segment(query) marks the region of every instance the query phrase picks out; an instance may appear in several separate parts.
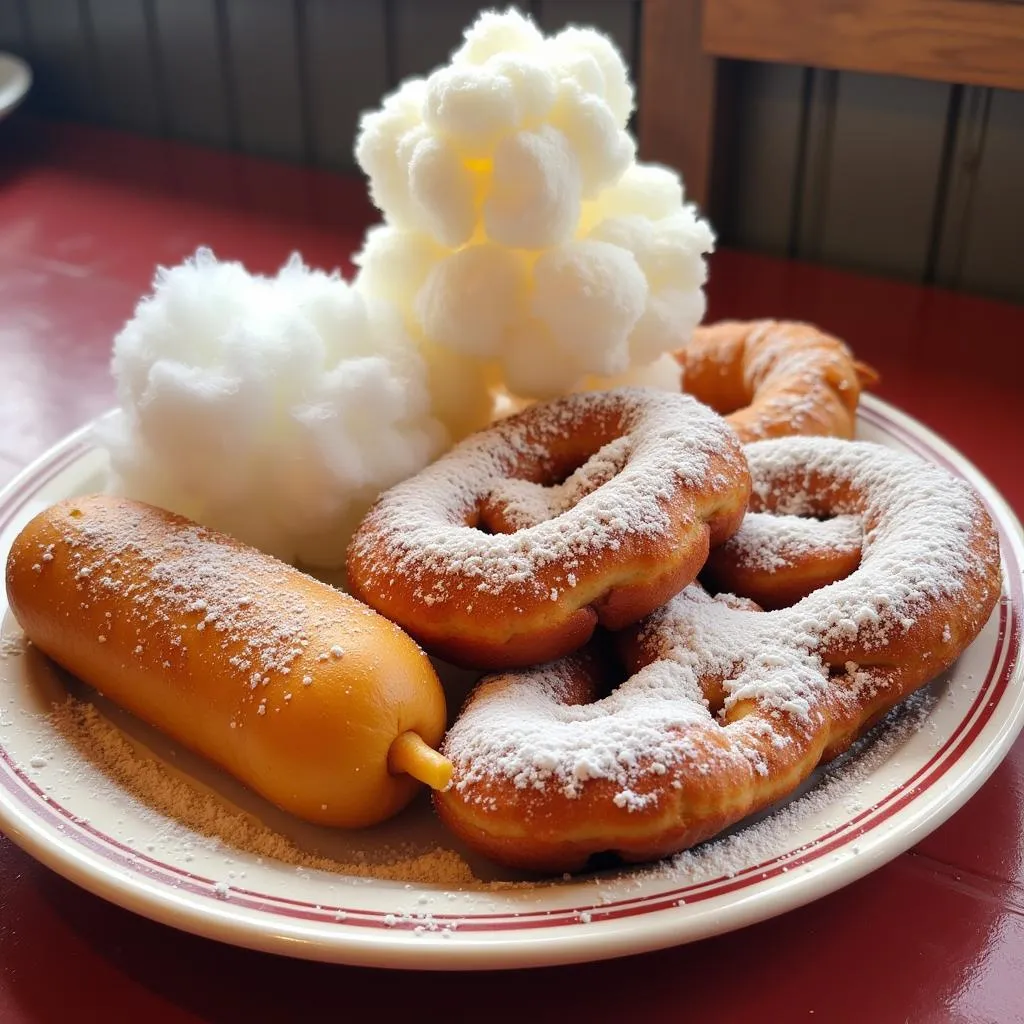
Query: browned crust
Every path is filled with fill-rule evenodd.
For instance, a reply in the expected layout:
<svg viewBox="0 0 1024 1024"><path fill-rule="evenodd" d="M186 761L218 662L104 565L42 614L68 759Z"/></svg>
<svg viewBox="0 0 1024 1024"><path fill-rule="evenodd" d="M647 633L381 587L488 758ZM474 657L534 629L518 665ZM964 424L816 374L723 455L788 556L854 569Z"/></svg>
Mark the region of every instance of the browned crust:
<svg viewBox="0 0 1024 1024"><path fill-rule="evenodd" d="M803 544L796 550L778 549L784 556L778 565L766 567L762 561L749 559L744 544L735 542L744 529L741 525L741 530L722 545L711 551L700 575L700 580L711 592L731 594L750 599L766 611L790 606L817 590L846 577L856 570L862 558L861 544L839 548L823 542L812 545ZM758 511L760 506L756 495L752 495L751 511Z"/></svg>
<svg viewBox="0 0 1024 1024"><path fill-rule="evenodd" d="M856 412L861 391L878 383L878 374L871 366L856 360L844 342L809 324L789 321L758 320L754 321L725 321L697 328L689 345L675 355L683 369L683 389L724 415L744 443L765 438L798 435L834 436L848 439L854 437Z"/></svg>
<svg viewBox="0 0 1024 1024"><path fill-rule="evenodd" d="M36 515L15 538L6 563L6 587L12 610L32 644L72 674L125 709L220 766L284 811L326 827L363 827L386 819L406 805L421 788L410 776L390 773L387 760L391 742L403 731L414 730L431 746L440 743L446 719L444 693L428 658L402 631L347 595L243 544L154 506L107 495L89 495L63 501ZM205 610L193 598L251 597L228 629L204 622ZM260 662L285 625L293 632L279 646L293 649L286 664ZM154 567L173 570L185 597L174 598L154 580ZM188 583L204 567L207 590ZM201 548L186 541L200 534L205 542Z"/></svg>
<svg viewBox="0 0 1024 1024"><path fill-rule="evenodd" d="M430 651L460 666L487 669L522 667L556 659L584 646L598 625L618 630L642 619L697 577L712 543L720 543L739 528L749 499L750 481L742 451L729 431L723 431L723 449L709 457L705 487L679 481L652 481L651 486L668 492L658 501L670 524L661 535L623 533L612 547L590 553L585 565L569 567L557 559L539 568L526 584L488 593L472 582L430 571L418 585L427 592L437 583L447 597L429 604L416 595L416 587L402 574L393 538L375 528L373 510L363 522L349 551L347 570L351 592L399 625ZM580 417L571 430L553 439L540 431L546 406L535 406L489 429L494 432L526 428L524 450L547 449L550 456L535 466L526 460L513 471L517 478L543 482L554 465L556 478L567 467L578 467L605 445L629 431L629 405L649 401L643 392L622 392L627 398L594 405L594 413ZM487 439L483 431L467 443L478 444ZM501 528L499 517L492 513L490 526ZM390 493L383 496L377 507L393 499ZM568 575L575 576L574 586L564 585ZM400 486L416 487L416 477ZM438 531L451 527L439 520ZM459 457L458 448L444 458Z"/></svg>
<svg viewBox="0 0 1024 1024"><path fill-rule="evenodd" d="M753 731L748 741L768 767L762 775L740 758L719 762L715 772L692 771L692 765L682 761L656 773L640 770L630 788L638 795L658 793L649 806L620 808L613 801L620 784L604 779L591 779L576 797L568 797L556 786L518 788L506 778L488 775L459 786L462 770L457 751L449 750L456 767L455 786L433 798L441 818L470 846L504 865L548 872L582 870L596 853L614 853L625 862L653 860L685 849L787 796L819 765L841 754L894 706L949 668L978 635L994 609L1002 587L997 530L982 502L975 502L973 535L965 538L967 569L955 594L933 599L908 622L887 632L883 643L842 635L813 649L827 683L814 710L816 725L801 725L750 700L731 705L725 721L761 720L771 728ZM661 612L615 638L629 673L670 657L672 645L681 641L663 630ZM851 485L835 478L810 474L792 478L793 489L815 494L815 513L828 513L857 500ZM571 684L565 703L592 701L600 696L601 682L593 661L577 655L562 662ZM709 720L686 727L685 744L706 751L726 742L719 724ZM722 679L704 678L699 682L712 709L722 705ZM754 615L765 614L748 603L731 598L723 602ZM762 504L770 510L780 497L775 492Z"/></svg>

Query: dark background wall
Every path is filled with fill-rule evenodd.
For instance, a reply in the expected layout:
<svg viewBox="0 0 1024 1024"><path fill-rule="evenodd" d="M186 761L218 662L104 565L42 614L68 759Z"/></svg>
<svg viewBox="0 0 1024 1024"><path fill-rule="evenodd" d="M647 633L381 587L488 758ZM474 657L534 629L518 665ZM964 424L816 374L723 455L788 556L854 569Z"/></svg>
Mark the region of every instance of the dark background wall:
<svg viewBox="0 0 1024 1024"><path fill-rule="evenodd" d="M724 242L1024 301L1024 93L771 65L733 66L737 89L737 166L714 217ZM0 47L28 58L37 78L30 105L43 116L79 120L349 171L357 117L398 81L442 63L482 4L468 0L0 0ZM612 35L637 72L643 0L534 0L524 4L548 31L572 22L594 24Z"/></svg>

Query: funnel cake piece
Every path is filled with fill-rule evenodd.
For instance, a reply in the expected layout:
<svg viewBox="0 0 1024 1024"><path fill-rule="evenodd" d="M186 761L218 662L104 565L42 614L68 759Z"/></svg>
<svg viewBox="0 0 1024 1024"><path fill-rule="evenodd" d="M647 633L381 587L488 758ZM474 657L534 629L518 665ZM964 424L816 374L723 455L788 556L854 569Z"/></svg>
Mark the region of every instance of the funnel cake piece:
<svg viewBox="0 0 1024 1024"><path fill-rule="evenodd" d="M696 329L691 343L675 355L683 369L683 389L725 416L744 442L790 435L817 435L853 438L856 412L861 390L874 384L878 378L873 368L854 360L846 344L811 325L797 322L761 320L757 321L726 321Z"/></svg>
<svg viewBox="0 0 1024 1024"><path fill-rule="evenodd" d="M739 443L723 420L689 396L625 389L573 395L531 407L465 440L423 472L385 492L361 524L349 549L348 570L352 592L407 630L434 653L460 665L484 668L524 666L559 657L584 646L598 624L617 630L639 621L695 578L712 546L725 540L740 524L749 496L749 476Z"/></svg>
<svg viewBox="0 0 1024 1024"><path fill-rule="evenodd" d="M853 574L805 597L791 608L766 612L735 596L711 597L699 586L690 586L634 629L615 637L631 677L609 693L602 677L605 660L581 654L536 669L485 678L471 695L441 748L455 768L452 785L433 797L442 819L471 847L507 865L549 871L582 870L596 854L613 854L628 862L650 860L686 849L789 794L820 764L838 755L890 708L950 666L981 630L997 601L1001 582L997 533L983 504L968 486L934 465L877 445L822 438L784 438L746 446L754 485L765 506L781 513L858 516L863 525L863 559Z"/></svg>
<svg viewBox="0 0 1024 1024"><path fill-rule="evenodd" d="M768 514L757 510L761 507L760 495L753 495L749 511L739 531L724 544L711 552L700 578L711 591L735 594L751 599L764 609L771 610L791 605L824 586L850 575L859 565L862 556L863 530L860 516L842 515L823 520L798 516Z"/></svg>

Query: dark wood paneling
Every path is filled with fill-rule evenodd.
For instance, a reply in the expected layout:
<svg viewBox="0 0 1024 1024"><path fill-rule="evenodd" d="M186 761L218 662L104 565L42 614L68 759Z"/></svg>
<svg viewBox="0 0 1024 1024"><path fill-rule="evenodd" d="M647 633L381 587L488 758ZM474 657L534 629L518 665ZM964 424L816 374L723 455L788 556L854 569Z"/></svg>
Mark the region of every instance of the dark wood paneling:
<svg viewBox="0 0 1024 1024"><path fill-rule="evenodd" d="M305 72L310 100L313 158L322 165L346 170L354 166L353 147L360 112L377 106L389 87L384 3L379 0L307 0L305 22Z"/></svg>
<svg viewBox="0 0 1024 1024"><path fill-rule="evenodd" d="M461 42L463 32L475 19L480 10L492 5L471 0L392 0L393 23L390 27L394 50L393 54L395 77L400 80L411 76L423 74L446 62L452 52Z"/></svg>
<svg viewBox="0 0 1024 1024"><path fill-rule="evenodd" d="M33 100L41 110L54 116L93 121L103 120L95 69L95 54L87 6L77 0L35 0L25 4L24 10L27 15L27 46L33 67L35 83Z"/></svg>
<svg viewBox="0 0 1024 1024"><path fill-rule="evenodd" d="M788 252L795 213L796 186L801 172L805 72L801 68L762 64L745 64L740 67L736 84L734 118L718 127L720 132L735 134L734 157L736 165L731 176L731 194L726 200L730 230L724 241L757 250L783 255Z"/></svg>
<svg viewBox="0 0 1024 1024"><path fill-rule="evenodd" d="M833 71L814 69L808 71L804 89L800 149L793 186L792 217L790 232L790 254L813 260L821 258L826 210L831 173L834 131L839 85L839 74Z"/></svg>
<svg viewBox="0 0 1024 1024"><path fill-rule="evenodd" d="M112 126L152 134L161 132L164 126L159 102L158 69L152 6L142 0L87 0L95 47L97 75L104 121Z"/></svg>
<svg viewBox="0 0 1024 1024"><path fill-rule="evenodd" d="M302 160L308 155L307 110L303 101L299 68L298 4L293 0L226 0L228 44L234 97L237 103L238 137L241 148L248 153L290 160Z"/></svg>
<svg viewBox="0 0 1024 1024"><path fill-rule="evenodd" d="M778 64L735 65L728 69L735 96L729 121L718 124L719 139L732 143L734 174L718 159L708 179L701 170L711 158L712 125L706 106L724 80L696 50L684 53L679 40L699 42L698 0L645 0L641 20L639 0L523 0L547 33L571 23L595 25L616 40L640 84L662 100L641 130L644 155L682 168L689 193L703 202L713 182L726 196L717 222L728 243L1024 299L1024 263L1019 256L1024 229L1024 94ZM35 108L54 116L111 123L120 127L349 170L359 113L375 106L398 79L427 72L446 60L481 9L493 5L475 0L0 0L0 46L27 56L33 66ZM986 0L956 0L977 26L997 14L1009 23L1017 16ZM638 29L672 43L647 67L637 67ZM707 145L692 161L678 144L684 123ZM955 59L981 52L973 44L952 54L943 72L956 79ZM710 0L717 11L735 0ZM990 50L1001 53L1009 35Z"/></svg>
<svg viewBox="0 0 1024 1024"><path fill-rule="evenodd" d="M646 0L643 22L643 63L640 76L641 112L639 118L640 156L645 160L665 164L681 171L687 195L707 210L710 194L717 80L715 62L700 51L701 0Z"/></svg>
<svg viewBox="0 0 1024 1024"><path fill-rule="evenodd" d="M958 87L951 112L950 127L952 135L946 156L945 179L945 192L936 216L934 248L931 254L931 275L934 282L945 285L955 285L959 279L966 250L978 173L982 157L992 90L982 87Z"/></svg>
<svg viewBox="0 0 1024 1024"><path fill-rule="evenodd" d="M1024 89L1024 4L991 0L846 0L827 2L820 0L707 0L703 39L707 50L719 56L885 74L898 74L946 82Z"/></svg>
<svg viewBox="0 0 1024 1024"><path fill-rule="evenodd" d="M169 130L174 137L215 146L228 146L231 141L226 84L227 69L223 59L214 0L154 0L154 17L158 42L159 59Z"/></svg>
<svg viewBox="0 0 1024 1024"><path fill-rule="evenodd" d="M0 47L21 56L26 56L26 51L22 20L19 10L18 0L0 0Z"/></svg>
<svg viewBox="0 0 1024 1024"><path fill-rule="evenodd" d="M1024 93L999 90L992 94L969 215L963 257L955 283L962 287L1004 297L1024 300L1024 185Z"/></svg>
<svg viewBox="0 0 1024 1024"><path fill-rule="evenodd" d="M630 68L634 65L636 49L635 31L638 19L637 14L638 3L633 0L541 0L536 6L536 19L545 33L553 33L570 24L596 27L605 33L615 42Z"/></svg>
<svg viewBox="0 0 1024 1024"><path fill-rule="evenodd" d="M869 269L922 280L928 261L951 87L937 83L844 72L840 74L829 138L829 152L819 221L813 211L808 217L808 233L817 240L804 254L843 266ZM806 177L808 192L817 185L811 172Z"/></svg>

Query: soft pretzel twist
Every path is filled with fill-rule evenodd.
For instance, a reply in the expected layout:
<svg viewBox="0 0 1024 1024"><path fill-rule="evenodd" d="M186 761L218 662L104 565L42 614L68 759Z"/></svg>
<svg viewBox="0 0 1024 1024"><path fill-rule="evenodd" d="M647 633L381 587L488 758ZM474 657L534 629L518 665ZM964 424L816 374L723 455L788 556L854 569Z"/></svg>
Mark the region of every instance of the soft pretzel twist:
<svg viewBox="0 0 1024 1024"><path fill-rule="evenodd" d="M792 515L777 515L763 512L761 496L755 494L740 529L722 545L712 551L700 575L701 582L712 592L737 594L753 600L763 609L771 610L791 605L824 586L850 575L861 562L864 528L858 515L840 515L824 520Z"/></svg>
<svg viewBox="0 0 1024 1024"><path fill-rule="evenodd" d="M744 442L790 435L853 437L857 407L862 389L876 383L878 375L870 366L855 360L846 344L809 324L787 321L761 320L753 321L725 321L697 328L689 345L675 355L683 369L682 388L723 415Z"/></svg>
<svg viewBox="0 0 1024 1024"><path fill-rule="evenodd" d="M433 798L442 817L469 845L508 865L552 871L581 869L594 854L610 852L629 862L652 859L690 847L792 792L821 763L837 756L893 705L949 667L980 631L998 599L1001 581L997 532L984 506L969 487L940 468L879 445L822 438L784 438L747 445L755 495L763 508L787 515L850 515L861 519L864 551L857 570L786 608L766 612L741 597L709 595L697 585L689 587L640 624L615 638L630 677L609 694L600 657L580 655L535 670L486 678L471 695L442 747L454 766L453 785Z"/></svg>
<svg viewBox="0 0 1024 1024"><path fill-rule="evenodd" d="M383 494L364 520L349 549L348 572L352 592L410 633L431 652L464 666L487 668L526 666L560 657L584 646L598 624L618 630L649 614L695 578L713 544L721 543L739 527L749 496L749 475L740 444L723 420L690 396L632 389L576 394L534 406L465 440L424 471Z"/></svg>

